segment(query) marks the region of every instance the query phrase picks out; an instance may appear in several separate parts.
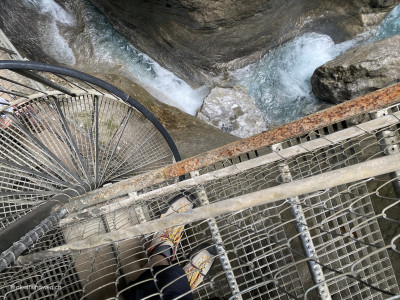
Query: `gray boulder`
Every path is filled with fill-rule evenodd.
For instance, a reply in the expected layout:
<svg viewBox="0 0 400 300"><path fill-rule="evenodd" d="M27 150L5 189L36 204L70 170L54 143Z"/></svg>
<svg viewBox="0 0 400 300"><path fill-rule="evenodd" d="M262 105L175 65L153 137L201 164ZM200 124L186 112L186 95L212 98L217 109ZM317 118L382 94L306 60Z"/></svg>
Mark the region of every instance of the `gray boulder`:
<svg viewBox="0 0 400 300"><path fill-rule="evenodd" d="M331 61L317 68L314 72L311 79L312 89L314 95L320 99L329 101L333 103L340 103L396 83L400 81L400 34L383 40L355 47Z"/></svg>
<svg viewBox="0 0 400 300"><path fill-rule="evenodd" d="M248 137L266 130L266 123L261 112L256 106L254 100L243 87L236 86L232 88L223 88L217 87L212 89L210 94L206 97L200 110L197 116L202 120L233 135L243 138Z"/></svg>

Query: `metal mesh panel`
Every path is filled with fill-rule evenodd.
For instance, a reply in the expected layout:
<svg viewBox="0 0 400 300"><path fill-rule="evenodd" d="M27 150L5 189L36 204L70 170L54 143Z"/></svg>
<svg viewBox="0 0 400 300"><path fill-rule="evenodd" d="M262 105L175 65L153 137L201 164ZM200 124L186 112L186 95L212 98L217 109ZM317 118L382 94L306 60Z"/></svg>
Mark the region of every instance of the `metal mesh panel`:
<svg viewBox="0 0 400 300"><path fill-rule="evenodd" d="M3 227L11 222L22 211L26 212L39 205L46 199L66 188L78 189L79 186L88 185L102 186L106 182L118 181L165 165L172 161L171 151L159 132L144 116L128 105L109 97L93 91L93 93L74 97L66 97L62 95L54 95L32 99L17 106L10 112L5 112L0 124L1 140L0 146L2 157L0 164L1 168L1 213Z"/></svg>
<svg viewBox="0 0 400 300"><path fill-rule="evenodd" d="M0 257L0 299L125 299L137 288L142 290L144 282L154 282L156 290L153 296L165 296L173 281L163 285L159 276L173 269L189 268L195 274L195 253L206 250L214 264L201 283L185 293L192 293L195 299L381 299L399 295L400 266L399 262L400 168L391 169L390 163L398 164L400 115L397 105L370 115L366 114L321 128L314 128L309 132L291 139L263 136L276 144L260 141L263 146L238 156L231 154L216 163L205 163L195 172L185 174L185 164L175 164L174 175L164 181L160 180L170 166L159 170L173 161L170 145L159 127L143 113L122 101L126 95L75 77L15 68L0 70L0 134L0 235L15 226L26 216L32 215L53 201L68 202L57 217L37 227L29 235L15 237L31 240L28 246L18 241L19 253L4 251ZM165 257L148 253L149 244L161 233L179 232L175 259L165 264ZM177 197L188 199L195 208L162 218ZM0 50L0 59L20 58L3 37L0 46L10 50ZM363 176L365 166L380 166L368 163L378 161L385 167L374 175ZM207 153L187 161L188 165L209 160ZM309 126L310 118L303 123L295 123L275 132L279 134L293 126ZM193 284L192 278L182 271L175 281L182 279ZM361 166L357 174L335 172ZM353 179L339 178L331 174L347 174ZM112 197L111 189L126 189ZM127 182L134 182L139 186L127 187ZM331 118L334 113L327 112L324 117ZM10 266L8 258L14 255Z"/></svg>
<svg viewBox="0 0 400 300"><path fill-rule="evenodd" d="M192 291L195 299L225 298L262 299L320 298L325 299L382 299L399 293L398 283L400 272L397 249L399 234L399 199L395 188L399 178L391 173L337 185L328 189L315 188L314 192L287 199L243 209L232 209L231 213L186 223L173 265L183 266L190 262L190 253L199 245L206 243L219 247L214 265L202 284ZM151 281L156 275L145 250L147 241L154 236L151 232L86 250L79 250L66 253L58 252L59 257L47 254L57 272L50 274L43 257L35 256L57 246L96 237L109 231L120 232L137 224L153 224L169 206L169 202L184 189L186 196L199 208L258 191L265 191L289 182L324 174L393 154L393 149L398 147L398 141L387 144L387 132L392 133L388 136L397 138L399 129L396 109L392 109L393 114L351 127L343 124L320 130L273 147L262 156L249 154L248 159L236 159L202 170L201 175L191 174L195 180L191 184L171 182L147 188L134 194L107 201L101 206L72 214L26 252L21 262L29 265L15 265L1 274L0 280L8 280L4 291L5 299L11 299L15 292L11 285L28 285L29 281L22 276L18 280L16 275L34 268L42 277L60 287L57 291L45 290L49 297L66 298L74 291L74 297L96 298L100 295L123 299L132 287L132 282L146 270L153 270ZM38 296L30 290L30 296L34 299ZM60 271L66 265L71 266L68 270ZM326 178L334 182L335 178Z"/></svg>

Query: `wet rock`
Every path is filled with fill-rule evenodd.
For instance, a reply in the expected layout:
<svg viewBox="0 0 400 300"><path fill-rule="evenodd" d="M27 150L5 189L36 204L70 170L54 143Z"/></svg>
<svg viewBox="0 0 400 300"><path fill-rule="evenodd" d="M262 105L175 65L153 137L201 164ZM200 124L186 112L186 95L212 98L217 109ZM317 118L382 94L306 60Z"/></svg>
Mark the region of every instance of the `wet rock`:
<svg viewBox="0 0 400 300"><path fill-rule="evenodd" d="M321 66L316 69L311 79L313 93L318 98L335 103L340 103L396 83L400 81L400 51L400 35L356 47Z"/></svg>
<svg viewBox="0 0 400 300"><path fill-rule="evenodd" d="M164 1L152 0L89 0L104 13L118 31L131 41L134 46L183 79L195 86L203 83L216 84L226 75L226 71L242 67L258 60L271 49L305 32L316 32L330 35L337 42L344 41L365 30L367 27L377 25L382 19L399 1L393 0L339 0L335 1L295 0L284 0L280 1L270 0L222 0L218 1L200 0L168 0Z"/></svg>
<svg viewBox="0 0 400 300"><path fill-rule="evenodd" d="M233 88L225 88L215 87L211 92L204 100L203 105L198 114L198 118L231 134L242 138L251 136L255 134L266 130L266 123L261 112L256 106L253 98L249 95L245 89L237 86Z"/></svg>
<svg viewBox="0 0 400 300"><path fill-rule="evenodd" d="M27 7L23 1L2 0L1 4L0 15L0 28L11 41L23 57L28 57L30 60L51 63L57 63L52 52L51 54L45 44L49 42L55 37L53 36L46 36L46 40L41 38L41 31L47 29L51 31L56 28L51 28L51 16L44 15L39 19L34 17L37 15L33 5Z"/></svg>
<svg viewBox="0 0 400 300"><path fill-rule="evenodd" d="M160 102L148 93L145 89L138 85L123 77L110 74L100 73L93 73L91 74L106 81L121 89L149 109L168 131L175 143L183 159L194 156L238 140L239 138L210 125L196 117L187 114L176 108ZM83 70L87 72L89 70Z"/></svg>

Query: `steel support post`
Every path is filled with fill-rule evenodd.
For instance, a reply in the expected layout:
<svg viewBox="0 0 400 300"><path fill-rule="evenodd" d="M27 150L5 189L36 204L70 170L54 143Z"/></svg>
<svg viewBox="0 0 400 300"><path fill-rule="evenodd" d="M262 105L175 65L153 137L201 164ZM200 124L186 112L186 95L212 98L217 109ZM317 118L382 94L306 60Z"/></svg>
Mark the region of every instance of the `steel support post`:
<svg viewBox="0 0 400 300"><path fill-rule="evenodd" d="M298 233L300 233L300 239L302 246L304 252L307 258L311 258L308 260L308 264L314 283L318 285L318 292L320 296L323 300L328 300L332 299L327 285L325 279L323 271L321 265L318 264L318 257L316 253L315 247L307 224L305 215L303 210L298 195L287 199L291 206L291 212L296 221L295 226ZM288 183L293 181L291 173L288 165L284 162L279 164L279 167L283 184L284 183ZM278 153L282 148L281 144L276 144L271 147L274 152Z"/></svg>
<svg viewBox="0 0 400 300"><path fill-rule="evenodd" d="M211 235L221 263L222 267L225 272L226 278L228 282L229 287L232 293L233 297L232 299L242 300L242 296L239 294L240 290L233 272L231 264L225 249L223 245L223 241L217 224L215 218L211 217L206 220L210 229ZM204 206L210 204L209 200L204 187L201 185L197 187L197 195L200 202L201 206ZM192 178L199 176L199 172L195 171L190 173Z"/></svg>
<svg viewBox="0 0 400 300"><path fill-rule="evenodd" d="M391 155L396 154L400 152L399 145L399 140L395 130L388 129L386 130L378 131L376 135L379 141L379 144L382 150L385 155ZM393 179L392 184L396 197L400 197L400 170L394 172L390 173L390 177ZM370 114L372 119L377 119L385 116L389 114L389 109L384 109Z"/></svg>

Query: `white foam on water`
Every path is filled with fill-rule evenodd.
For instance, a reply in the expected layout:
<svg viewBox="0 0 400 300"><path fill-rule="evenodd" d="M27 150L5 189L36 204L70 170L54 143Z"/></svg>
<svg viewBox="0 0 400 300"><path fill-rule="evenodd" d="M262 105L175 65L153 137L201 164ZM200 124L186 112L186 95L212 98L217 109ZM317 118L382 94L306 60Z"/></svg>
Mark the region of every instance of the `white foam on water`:
<svg viewBox="0 0 400 300"><path fill-rule="evenodd" d="M259 62L241 69L237 70L232 73L237 83L246 87L251 95L255 98L257 106L263 111L266 120L270 126L274 126L289 122L308 114L312 113L326 105L314 97L311 90L311 77L315 69L350 48L356 42L352 41L339 44L335 44L329 36L315 33L307 33L283 45L272 50L263 57Z"/></svg>
<svg viewBox="0 0 400 300"><path fill-rule="evenodd" d="M194 116L202 104L204 98L208 92L206 88L193 89L184 81L168 70L162 67L147 55L140 52L135 48L121 35L115 31L102 14L89 4L85 12L85 22L93 47L93 56L100 61L104 68L107 64L110 68L118 64L120 70L123 74L147 89L154 97L163 102L176 107Z"/></svg>
<svg viewBox="0 0 400 300"><path fill-rule="evenodd" d="M94 6L86 2L83 6L85 10L82 14L85 19L83 32L78 33L84 35L83 38L72 34L68 35L69 41L61 36L57 28L55 21L60 22L64 25L73 27L77 22L53 0L27 0L33 3L40 13L49 13L54 17L54 22L45 26L48 33L44 33L47 48L59 62L74 67L76 61L71 59L72 47L80 60L97 72L108 72L127 77L139 84L149 91L154 97L163 102L176 107L194 116L202 104L203 100L208 93L208 89L204 87L194 89L184 81L160 65L148 56L138 51L121 35L115 31L108 21Z"/></svg>
<svg viewBox="0 0 400 300"><path fill-rule="evenodd" d="M70 25L71 26L76 25L76 19L58 4L53 0L25 0L25 2L30 4L34 6L40 13L50 13L53 17L56 20L66 25Z"/></svg>
<svg viewBox="0 0 400 300"><path fill-rule="evenodd" d="M74 53L65 39L61 35L56 22L59 22L67 26L76 26L76 21L74 17L62 8L62 7L52 0L25 0L25 4L29 7L33 7L41 14L46 14L51 15L47 22L38 22L41 27L42 36L40 37L40 41L42 49L47 49L47 54L60 63L67 65L73 65L76 61Z"/></svg>

